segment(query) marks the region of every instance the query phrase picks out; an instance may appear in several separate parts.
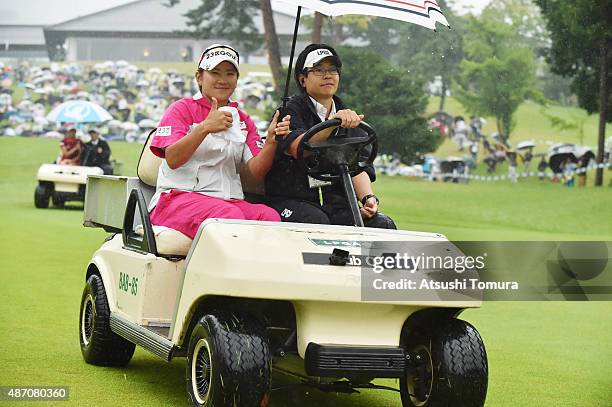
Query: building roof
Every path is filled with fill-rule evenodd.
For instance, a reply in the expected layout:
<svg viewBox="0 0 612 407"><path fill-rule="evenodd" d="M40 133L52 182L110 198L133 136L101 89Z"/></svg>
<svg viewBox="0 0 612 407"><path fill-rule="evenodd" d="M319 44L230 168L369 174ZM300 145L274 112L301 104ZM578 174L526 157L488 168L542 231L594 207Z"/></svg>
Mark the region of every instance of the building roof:
<svg viewBox="0 0 612 407"><path fill-rule="evenodd" d="M61 22L46 28L51 31L94 32L103 32L108 31L130 33L140 32L145 33L173 33L177 31L188 30L186 13L200 4L200 0L182 0L173 7L166 7L161 0L137 0L131 2ZM278 35L292 35L295 16L284 11L287 7L281 7L282 11L278 11L275 6L274 16ZM255 17L256 26L263 34L263 24L259 11Z"/></svg>
<svg viewBox="0 0 612 407"><path fill-rule="evenodd" d="M6 44L13 45L11 44L30 45L40 45L45 44L45 40L43 30L40 26L0 26L0 37L2 44Z"/></svg>

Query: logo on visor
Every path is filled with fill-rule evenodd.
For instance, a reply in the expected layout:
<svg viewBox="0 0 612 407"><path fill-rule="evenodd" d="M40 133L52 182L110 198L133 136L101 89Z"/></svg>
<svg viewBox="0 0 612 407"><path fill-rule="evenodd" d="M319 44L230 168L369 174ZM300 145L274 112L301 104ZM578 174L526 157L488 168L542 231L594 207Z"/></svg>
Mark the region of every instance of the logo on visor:
<svg viewBox="0 0 612 407"><path fill-rule="evenodd" d="M323 49L319 50L318 49L317 54L318 56L322 55L326 55L331 56L332 54L329 50Z"/></svg>
<svg viewBox="0 0 612 407"><path fill-rule="evenodd" d="M227 56L234 60L235 61L237 61L237 56L233 53L229 51L221 50L219 51L212 51L206 54L205 59L209 59L218 56Z"/></svg>

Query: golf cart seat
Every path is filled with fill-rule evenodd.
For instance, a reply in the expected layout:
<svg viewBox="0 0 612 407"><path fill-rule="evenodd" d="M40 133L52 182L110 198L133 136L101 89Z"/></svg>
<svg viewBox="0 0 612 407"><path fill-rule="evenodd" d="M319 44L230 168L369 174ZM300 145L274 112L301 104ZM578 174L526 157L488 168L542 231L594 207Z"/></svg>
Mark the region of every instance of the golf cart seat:
<svg viewBox="0 0 612 407"><path fill-rule="evenodd" d="M155 238L157 253L163 255L183 257L187 255L192 243L192 239L180 232L176 230L162 226L153 225L152 228ZM151 152L150 148L150 144L153 138L152 136L155 130L151 131L147 140L142 149L137 168L137 175L141 182L146 185L155 190L159 168L163 160ZM135 232L142 236L145 234L145 228L140 225L135 228ZM146 203L148 206L149 200Z"/></svg>
<svg viewBox="0 0 612 407"><path fill-rule="evenodd" d="M155 238L157 253L161 255L185 257L191 247L192 239L180 232L163 226L152 226L152 230ZM150 151L150 145L155 128L149 135L141 153L137 169L137 175L141 182L150 188L154 193L156 186L158 173L162 160ZM253 202L257 202L263 194L264 190L262 181L257 181L246 169L246 165L240 173L243 189L247 200ZM134 229L142 237L145 232L145 228L141 226ZM146 199L147 206L150 199Z"/></svg>

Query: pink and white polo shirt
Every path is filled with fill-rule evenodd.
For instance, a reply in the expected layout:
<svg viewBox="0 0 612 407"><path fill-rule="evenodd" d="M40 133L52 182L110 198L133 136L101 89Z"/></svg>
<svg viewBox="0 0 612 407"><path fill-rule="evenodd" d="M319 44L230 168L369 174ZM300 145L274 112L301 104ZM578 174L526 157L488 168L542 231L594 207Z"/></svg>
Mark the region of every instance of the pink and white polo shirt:
<svg viewBox="0 0 612 407"><path fill-rule="evenodd" d="M196 192L223 199L244 199L239 173L242 166L260 151L263 145L252 119L244 112L237 109L237 103L231 101L227 106L233 111L235 128L231 131L208 134L196 150L191 158L179 168L172 170L164 159L158 172L157 190L149 206L149 210L154 209L161 193L173 189ZM192 98L184 98L174 103L168 108L160 122L151 144L151 151L160 158L165 158L165 149L186 135L193 128L205 120L211 109L210 101L198 93Z"/></svg>

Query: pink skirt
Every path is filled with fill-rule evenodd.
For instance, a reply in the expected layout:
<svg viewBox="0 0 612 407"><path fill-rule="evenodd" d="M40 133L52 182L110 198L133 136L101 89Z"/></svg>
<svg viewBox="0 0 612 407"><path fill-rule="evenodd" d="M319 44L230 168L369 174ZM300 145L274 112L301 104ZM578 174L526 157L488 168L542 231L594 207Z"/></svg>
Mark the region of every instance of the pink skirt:
<svg viewBox="0 0 612 407"><path fill-rule="evenodd" d="M274 209L262 204L254 204L241 200L226 200L208 196L195 192L176 190L162 193L156 206L150 214L151 224L163 226L177 230L193 239L203 221L209 218L238 219L268 221L280 221L280 216Z"/></svg>

